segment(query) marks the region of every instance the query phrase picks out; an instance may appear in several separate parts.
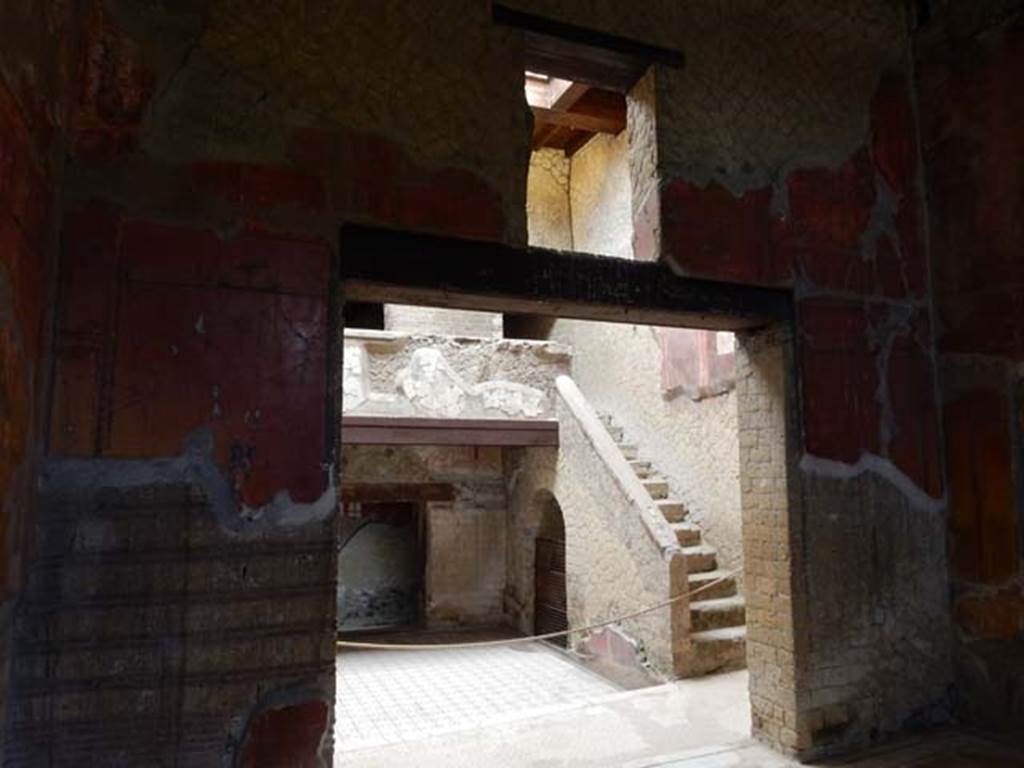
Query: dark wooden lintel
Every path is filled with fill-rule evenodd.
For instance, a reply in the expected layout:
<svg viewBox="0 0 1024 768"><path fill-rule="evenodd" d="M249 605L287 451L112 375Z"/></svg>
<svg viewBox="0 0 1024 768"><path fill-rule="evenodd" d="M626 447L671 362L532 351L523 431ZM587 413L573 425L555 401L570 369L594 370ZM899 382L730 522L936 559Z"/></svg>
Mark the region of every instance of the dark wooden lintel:
<svg viewBox="0 0 1024 768"><path fill-rule="evenodd" d="M626 93L653 63L681 68L685 59L681 52L519 10L495 3L492 10L494 22L522 30L524 38L524 69Z"/></svg>
<svg viewBox="0 0 1024 768"><path fill-rule="evenodd" d="M342 420L342 445L428 445L508 447L558 446L558 424L556 420L466 419L442 419L375 416L344 416Z"/></svg>
<svg viewBox="0 0 1024 768"><path fill-rule="evenodd" d="M455 499L455 489L451 484L445 483L346 483L341 486L341 499L345 502L426 502L449 501Z"/></svg>
<svg viewBox="0 0 1024 768"><path fill-rule="evenodd" d="M663 264L522 247L405 232L351 224L342 226L340 244L342 292L345 300L388 302L616 322L735 331L759 327L790 316L791 292L787 290L683 278Z"/></svg>

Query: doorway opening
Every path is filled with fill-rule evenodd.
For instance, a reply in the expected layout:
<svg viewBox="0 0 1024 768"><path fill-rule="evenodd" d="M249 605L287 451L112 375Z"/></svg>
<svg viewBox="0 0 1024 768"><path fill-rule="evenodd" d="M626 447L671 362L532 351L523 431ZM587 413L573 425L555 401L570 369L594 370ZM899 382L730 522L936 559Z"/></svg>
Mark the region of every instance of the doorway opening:
<svg viewBox="0 0 1024 768"><path fill-rule="evenodd" d="M535 541L534 606L534 634L541 635L556 632L563 632L569 629L567 608L565 540L565 525L561 510L556 499L549 493L544 496L544 509ZM548 639L551 643L563 648L569 644L565 635Z"/></svg>
<svg viewBox="0 0 1024 768"><path fill-rule="evenodd" d="M424 590L424 516L418 503L405 501L364 503L355 501L342 501L341 516L351 531L339 545L338 564L338 629L340 633L406 629L422 625Z"/></svg>
<svg viewBox="0 0 1024 768"><path fill-rule="evenodd" d="M724 734L699 724L728 712L730 738L748 738L750 695L787 705L778 654L793 616L763 588L789 578L790 537L787 494L789 388L786 382L789 336L784 329L742 335L735 347L719 343L718 331L694 330L712 343L703 347L659 343L658 332L684 329L518 314L547 323L547 337L529 339L405 330L345 328L345 408L342 418L342 497L419 501L425 533L420 623L373 636L383 644L443 645L443 650L343 650L339 656L336 749L351 764L425 759L450 759L446 749L474 749L496 729L542 713L572 713L588 703L611 701L623 691L674 680L678 718L699 723L676 742L679 746L712 747ZM659 610L550 643L462 649L466 643L512 639L611 620L699 588L701 593ZM668 373L715 371L713 355L732 355L731 380L721 387L665 389ZM353 278L353 293L389 304L388 288L371 295ZM345 616L346 572L339 566L339 616ZM444 322L459 320L463 307L447 305ZM383 706L367 704L379 695L391 696ZM609 717L628 717L610 704Z"/></svg>
<svg viewBox="0 0 1024 768"><path fill-rule="evenodd" d="M786 306L770 291L743 289L695 312L690 304L724 288L701 285L697 300L686 297L692 282L679 280L658 265L529 249L494 255L493 246L354 228L343 286L355 299L384 303L387 317L409 320L408 298L416 296L419 325L378 329L345 328L341 463L343 497L421 501L427 531L422 624L378 638L382 643L454 646L540 634L556 623L573 629L624 616L610 625L568 636L564 653L545 644L415 651L342 650L338 663L337 750L347 758L414 759L407 744L468 745L496 725L541 712L570 712L605 695L684 677L678 718L690 718L691 695L705 700L697 719L717 711L731 712L731 738L748 738L751 699L793 709L781 662L792 636L792 606L772 599L774 593L792 594L787 473L793 459L787 419L794 395L787 381L791 339L784 325L734 337L730 331L784 319ZM575 295L527 296L514 277L529 260L543 260L555 290L573 290L577 279L596 289L584 303ZM657 309L657 298L623 311L618 286L599 271L613 267L620 279L669 287L673 308ZM406 265L429 256L433 269L418 285L415 269L397 275L379 268L388 253ZM541 328L532 338L509 338L505 321L511 315ZM678 744L706 748L723 735L698 726ZM395 695L383 709L366 708L381 686ZM685 593L688 598L637 617L632 614ZM704 344L678 344L675 334L697 334ZM571 309L572 318L545 316L552 306ZM440 328L423 324L442 309ZM414 718L407 707L426 709L430 716ZM460 321L478 333L450 331ZM618 310L620 322L602 322ZM466 264L482 264L479 277Z"/></svg>

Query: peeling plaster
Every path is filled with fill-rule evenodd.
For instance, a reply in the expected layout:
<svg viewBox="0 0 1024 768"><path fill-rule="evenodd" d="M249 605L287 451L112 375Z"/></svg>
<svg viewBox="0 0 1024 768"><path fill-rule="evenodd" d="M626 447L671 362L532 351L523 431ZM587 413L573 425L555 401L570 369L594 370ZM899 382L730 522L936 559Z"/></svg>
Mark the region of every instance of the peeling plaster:
<svg viewBox="0 0 1024 768"><path fill-rule="evenodd" d="M868 327L869 344L878 350L875 359L878 381L878 385L875 396L880 408L879 425L879 439L884 455L888 456L895 429L895 416L890 395L888 369L893 346L897 337L911 331L910 325L913 313L912 307L896 304L888 306L886 315L879 325Z"/></svg>
<svg viewBox="0 0 1024 768"><path fill-rule="evenodd" d="M190 483L201 487L220 526L228 534L245 539L257 538L278 529L296 528L325 521L336 510L337 496L333 470L327 469L328 486L317 500L308 504L294 502L287 490L279 490L270 503L257 507L239 506L229 482L220 471L213 458L214 442L212 429L204 428L189 435L181 456L153 459L71 458L49 460L41 471L39 481L41 489L50 488L68 489L105 487L124 488L161 484Z"/></svg>
<svg viewBox="0 0 1024 768"><path fill-rule="evenodd" d="M873 474L887 481L904 496L912 507L933 514L944 514L947 506L947 499L945 495L940 498L933 498L918 487L916 483L889 460L874 454L864 452L854 464L817 457L805 453L799 463L800 470L809 475L844 480L852 479L867 473Z"/></svg>
<svg viewBox="0 0 1024 768"><path fill-rule="evenodd" d="M332 699L324 691L302 684L284 687L262 695L259 701L247 711L236 716L231 727L231 746L239 755L243 754L251 729L260 717L272 711L314 702L325 704L328 714L333 710ZM316 751L317 755L325 755L328 739L331 734L332 719L329 714L327 724L320 736Z"/></svg>

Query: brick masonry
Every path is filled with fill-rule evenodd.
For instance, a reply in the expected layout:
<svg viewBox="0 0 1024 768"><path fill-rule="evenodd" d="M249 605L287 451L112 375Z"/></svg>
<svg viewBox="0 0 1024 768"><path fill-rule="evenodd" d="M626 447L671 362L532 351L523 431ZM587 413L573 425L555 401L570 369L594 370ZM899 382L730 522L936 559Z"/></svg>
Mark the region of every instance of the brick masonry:
<svg viewBox="0 0 1024 768"><path fill-rule="evenodd" d="M39 547L15 629L16 669L11 680L16 702L10 714L5 766L84 764L102 755L127 765L157 765L182 760L193 766L221 766L225 754L239 761L247 740L250 715L272 705L319 703L326 711L334 696L334 575L333 518L260 536L258 541L223 530L211 510L210 489L171 472L164 477L144 462L101 468L96 461L50 461L37 528ZM293 723L276 738L286 743L299 737L297 751L315 746L325 737L326 717L312 733ZM141 485L115 487L102 480L104 473L143 478Z"/></svg>
<svg viewBox="0 0 1024 768"><path fill-rule="evenodd" d="M792 440L787 423L791 382L787 377L787 357L792 354L791 338L785 330L770 334L742 337L737 358L737 405L747 629L747 659L755 734L781 748L807 749L810 741L809 728L800 713L799 696L803 683L800 657L806 647L798 647L797 612L801 602L799 570L802 564L794 548L802 532L795 510L790 508L789 475L793 471Z"/></svg>

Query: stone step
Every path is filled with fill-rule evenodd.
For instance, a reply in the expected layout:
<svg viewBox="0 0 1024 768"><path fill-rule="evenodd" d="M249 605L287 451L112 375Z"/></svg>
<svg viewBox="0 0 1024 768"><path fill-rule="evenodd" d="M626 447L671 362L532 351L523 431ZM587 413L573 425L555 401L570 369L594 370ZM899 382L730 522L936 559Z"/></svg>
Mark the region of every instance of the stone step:
<svg viewBox="0 0 1024 768"><path fill-rule="evenodd" d="M691 599L695 601L710 600L733 596L738 593L735 579L730 571L724 570L713 570L704 572L688 573L688 586L691 591L702 587L723 578L724 580L697 594Z"/></svg>
<svg viewBox="0 0 1024 768"><path fill-rule="evenodd" d="M650 476L652 472L652 466L650 461L646 460L637 459L629 461L629 464L637 476L641 478L646 478Z"/></svg>
<svg viewBox="0 0 1024 768"><path fill-rule="evenodd" d="M694 652L694 674L704 674L742 669L746 667L746 655L745 648L746 626L737 626L692 633L690 637Z"/></svg>
<svg viewBox="0 0 1024 768"><path fill-rule="evenodd" d="M616 442L621 442L623 439L623 429L619 423L609 413L598 413L598 418L606 429L613 437Z"/></svg>
<svg viewBox="0 0 1024 768"><path fill-rule="evenodd" d="M701 531L699 527L691 523L684 522L682 523L670 524L676 536L678 542L682 547L694 546L701 543Z"/></svg>
<svg viewBox="0 0 1024 768"><path fill-rule="evenodd" d="M638 459L639 452L638 447L634 444L617 441L618 448L625 458L629 461Z"/></svg>
<svg viewBox="0 0 1024 768"><path fill-rule="evenodd" d="M699 632L738 626L745 624L745 603L742 597L737 596L696 601L690 604L691 632Z"/></svg>
<svg viewBox="0 0 1024 768"><path fill-rule="evenodd" d="M688 516L688 511L684 503L678 500L672 499L657 500L657 507L668 522L674 523L683 521Z"/></svg>
<svg viewBox="0 0 1024 768"><path fill-rule="evenodd" d="M715 570L717 568L716 553L715 549L705 544L695 546L684 547L683 552L686 559L687 571L693 573Z"/></svg>
<svg viewBox="0 0 1024 768"><path fill-rule="evenodd" d="M667 498L669 493L668 483L663 478L657 477L650 477L640 481L652 499L658 500Z"/></svg>

